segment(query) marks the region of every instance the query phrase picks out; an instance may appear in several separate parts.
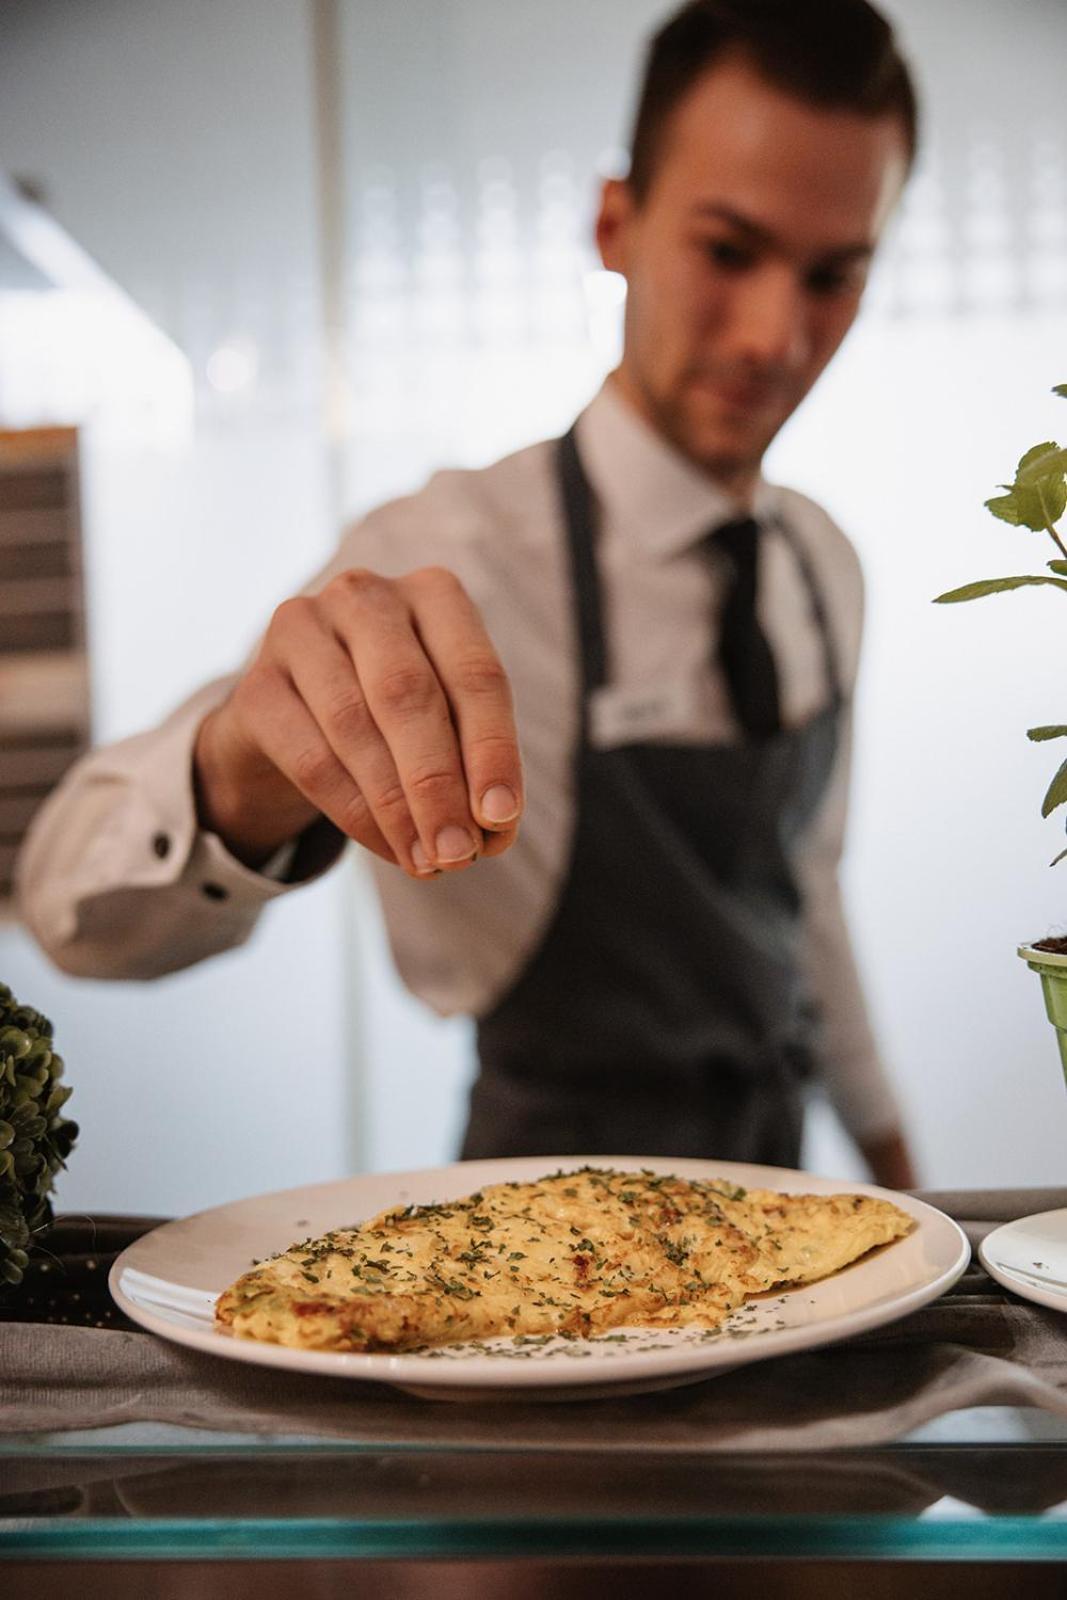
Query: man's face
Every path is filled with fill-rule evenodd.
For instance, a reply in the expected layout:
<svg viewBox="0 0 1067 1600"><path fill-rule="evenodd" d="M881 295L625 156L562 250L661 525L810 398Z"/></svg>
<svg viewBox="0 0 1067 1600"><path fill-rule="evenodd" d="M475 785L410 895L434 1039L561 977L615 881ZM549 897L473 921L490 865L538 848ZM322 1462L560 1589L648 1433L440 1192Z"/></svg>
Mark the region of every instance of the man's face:
<svg viewBox="0 0 1067 1600"><path fill-rule="evenodd" d="M628 278L624 354L615 379L630 402L678 449L742 498L750 491L766 448L836 351L857 313L874 247L904 183L907 162L903 123L895 116L877 119L808 106L768 84L742 57L729 57L699 79L669 117L648 191L639 204L626 183L608 182L596 231L604 265Z"/></svg>

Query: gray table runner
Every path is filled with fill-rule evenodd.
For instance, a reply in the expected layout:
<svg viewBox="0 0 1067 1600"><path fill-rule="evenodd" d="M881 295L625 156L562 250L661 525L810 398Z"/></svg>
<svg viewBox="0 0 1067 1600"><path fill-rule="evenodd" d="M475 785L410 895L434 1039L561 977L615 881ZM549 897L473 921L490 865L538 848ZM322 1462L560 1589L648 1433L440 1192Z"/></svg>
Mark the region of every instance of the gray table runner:
<svg viewBox="0 0 1067 1600"><path fill-rule="evenodd" d="M661 1451L809 1450L886 1443L951 1410L984 1405L1032 1405L1067 1418L1067 1317L1016 1298L991 1281L975 1260L958 1285L940 1300L883 1329L809 1353L763 1361L685 1387L642 1396L557 1403L430 1403L375 1384L309 1377L218 1360L140 1333L36 1324L0 1324L0 1434L77 1430L137 1421L159 1421L222 1431L357 1438L370 1444L598 1449L614 1446ZM922 1194L963 1224L973 1245L1001 1221L1067 1205L1066 1189Z"/></svg>

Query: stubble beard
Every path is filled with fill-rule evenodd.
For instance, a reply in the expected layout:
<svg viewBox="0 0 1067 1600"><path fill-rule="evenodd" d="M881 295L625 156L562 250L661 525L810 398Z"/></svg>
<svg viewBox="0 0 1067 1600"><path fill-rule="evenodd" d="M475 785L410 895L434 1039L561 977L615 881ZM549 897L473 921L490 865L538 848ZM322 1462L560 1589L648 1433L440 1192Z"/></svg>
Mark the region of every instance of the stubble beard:
<svg viewBox="0 0 1067 1600"><path fill-rule="evenodd" d="M710 426L692 415L683 395L658 396L645 387L645 402L654 425L665 439L694 465L722 487L736 493L748 490L759 477L764 456L781 424L776 424L772 430L753 431L750 440L733 444L721 436L726 430L723 424L713 422Z"/></svg>

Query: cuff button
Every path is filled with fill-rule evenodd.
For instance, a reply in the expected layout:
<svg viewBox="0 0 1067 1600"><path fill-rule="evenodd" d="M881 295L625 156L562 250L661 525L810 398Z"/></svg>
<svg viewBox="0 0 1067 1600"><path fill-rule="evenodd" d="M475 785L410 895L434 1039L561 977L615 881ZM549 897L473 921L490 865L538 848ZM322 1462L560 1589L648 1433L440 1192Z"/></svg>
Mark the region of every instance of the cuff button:
<svg viewBox="0 0 1067 1600"><path fill-rule="evenodd" d="M152 848L154 853L158 858L163 859L167 857L170 851L171 845L171 841L169 835L160 831L154 835L152 841Z"/></svg>

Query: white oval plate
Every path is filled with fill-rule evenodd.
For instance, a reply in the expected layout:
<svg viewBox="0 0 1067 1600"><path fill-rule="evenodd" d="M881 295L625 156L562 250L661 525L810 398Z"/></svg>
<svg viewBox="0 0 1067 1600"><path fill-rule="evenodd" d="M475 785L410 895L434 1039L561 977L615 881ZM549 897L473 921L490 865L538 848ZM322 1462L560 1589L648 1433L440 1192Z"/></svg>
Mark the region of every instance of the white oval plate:
<svg viewBox="0 0 1067 1600"><path fill-rule="evenodd" d="M984 1268L1002 1286L1027 1299L1062 1312L1067 1312L1067 1209L1058 1209L1007 1222L991 1232L979 1245L979 1257Z"/></svg>
<svg viewBox="0 0 1067 1600"><path fill-rule="evenodd" d="M198 1351L284 1370L380 1381L430 1399L582 1399L647 1391L695 1381L752 1361L816 1347L899 1319L945 1292L963 1274L971 1252L958 1224L919 1200L879 1188L782 1169L729 1163L629 1156L482 1160L422 1171L368 1175L244 1199L165 1224L134 1242L115 1262L109 1279L112 1296L129 1317L150 1331ZM719 1330L620 1330L588 1340L497 1340L401 1355L304 1351L234 1337L213 1323L214 1304L219 1293L259 1259L281 1252L295 1241L360 1222L389 1206L454 1200L495 1182L531 1180L588 1165L675 1174L684 1178L725 1178L738 1186L820 1194L858 1191L891 1200L917 1220L913 1233L821 1282L748 1302Z"/></svg>

